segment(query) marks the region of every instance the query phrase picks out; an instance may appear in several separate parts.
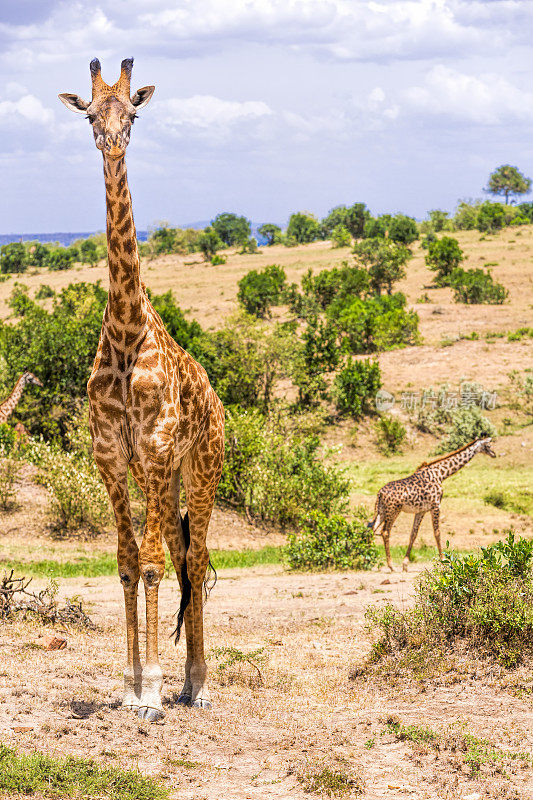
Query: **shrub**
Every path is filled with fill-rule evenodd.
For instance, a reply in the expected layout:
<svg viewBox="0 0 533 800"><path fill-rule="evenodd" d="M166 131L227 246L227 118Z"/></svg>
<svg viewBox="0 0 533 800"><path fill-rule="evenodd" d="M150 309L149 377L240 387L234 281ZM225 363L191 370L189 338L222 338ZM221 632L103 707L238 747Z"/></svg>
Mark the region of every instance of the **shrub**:
<svg viewBox="0 0 533 800"><path fill-rule="evenodd" d="M306 329L302 332L301 345L296 349L293 362L292 379L299 391L298 403L302 406L307 407L316 406L322 398L327 397L327 384L324 375L336 367L340 359L336 325L329 319L324 320L316 314L308 314Z"/></svg>
<svg viewBox="0 0 533 800"><path fill-rule="evenodd" d="M418 228L415 220L412 218L402 214L398 214L392 218L388 229L389 239L394 242L406 245L410 244L419 238L418 233Z"/></svg>
<svg viewBox="0 0 533 800"><path fill-rule="evenodd" d="M508 296L508 292L502 284L494 282L490 270L484 270L479 268L464 270L457 267L450 275L449 282L454 291L454 298L455 302L461 302L469 304L479 304L483 303L492 304L502 304Z"/></svg>
<svg viewBox="0 0 533 800"><path fill-rule="evenodd" d="M481 204L481 200L461 200L458 205L453 219L453 223L456 229L461 230L471 230L477 228L478 215Z"/></svg>
<svg viewBox="0 0 533 800"><path fill-rule="evenodd" d="M452 414L452 420L447 429L446 436L439 444L435 452L437 454L451 452L476 439L486 437L495 437L497 433L495 426L482 414L481 408L475 406L471 407L459 407Z"/></svg>
<svg viewBox="0 0 533 800"><path fill-rule="evenodd" d="M281 229L278 225L271 223L265 223L259 227L257 231L260 236L266 239L267 246L271 246L280 242L282 235Z"/></svg>
<svg viewBox="0 0 533 800"><path fill-rule="evenodd" d="M406 300L403 294L397 293L390 296L375 297L365 300L355 299L339 313L337 321L345 350L355 354L369 353L407 344L415 344L419 341L418 326L419 318L417 312L405 310Z"/></svg>
<svg viewBox="0 0 533 800"><path fill-rule="evenodd" d="M198 248L203 254L205 261L209 261L223 245L223 242L217 232L213 227L208 226L203 230L198 238Z"/></svg>
<svg viewBox="0 0 533 800"><path fill-rule="evenodd" d="M211 264L215 266L222 265L226 263L226 257L216 254L212 256L211 260Z"/></svg>
<svg viewBox="0 0 533 800"><path fill-rule="evenodd" d="M369 281L371 290L379 296L384 289L391 296L393 284L405 277L405 266L412 255L408 247L401 243L396 243L390 240L369 239L356 244L353 249L357 263L364 266L368 271Z"/></svg>
<svg viewBox="0 0 533 800"><path fill-rule="evenodd" d="M308 513L302 523L301 530L290 535L285 555L289 568L297 570L324 570L328 569L345 570L369 570L378 562L378 551L374 542L373 531L367 527L367 511L361 508L357 511L355 520L348 522L343 516L336 514L329 516L316 510Z"/></svg>
<svg viewBox="0 0 533 800"><path fill-rule="evenodd" d="M13 427L11 427L8 423L4 422L0 424L0 458L2 455L9 454L13 450L16 439L16 433Z"/></svg>
<svg viewBox="0 0 533 800"><path fill-rule="evenodd" d="M211 224L213 229L217 234L226 246L242 246L250 239L251 233L251 226L249 221L243 216L239 216L233 213L223 212L215 217Z"/></svg>
<svg viewBox="0 0 533 800"><path fill-rule="evenodd" d="M27 251L22 242L14 242L0 246L0 273L20 273L26 271L29 261Z"/></svg>
<svg viewBox="0 0 533 800"><path fill-rule="evenodd" d="M78 249L72 246L70 247L59 247L49 251L46 267L53 271L67 270L71 268L78 257Z"/></svg>
<svg viewBox="0 0 533 800"><path fill-rule="evenodd" d="M437 273L435 279L436 284L440 286L444 286L448 284L452 272L456 269L464 258L464 254L456 238L445 236L428 244L428 251L425 258L426 264L429 268Z"/></svg>
<svg viewBox="0 0 533 800"><path fill-rule="evenodd" d="M351 245L352 239L351 235L347 228L343 225L338 225L332 230L331 235L332 247L336 248L347 247Z"/></svg>
<svg viewBox="0 0 533 800"><path fill-rule="evenodd" d="M364 238L370 238L368 239L379 238L385 238L387 230L385 223L382 218L371 218L366 220L364 227Z"/></svg>
<svg viewBox="0 0 533 800"><path fill-rule="evenodd" d="M308 243L320 238L321 232L320 224L314 215L307 212L298 212L291 215L287 229L287 235L288 239L293 239L297 244Z"/></svg>
<svg viewBox="0 0 533 800"><path fill-rule="evenodd" d="M296 525L311 507L327 515L340 512L345 507L348 484L342 470L335 466L324 463L319 450L320 444L317 436L303 436L280 427L280 423L267 420L256 408L243 411L237 408L227 409L226 422L226 455L218 493L220 498L236 508L244 511L249 519L268 521L281 526Z"/></svg>
<svg viewBox="0 0 533 800"><path fill-rule="evenodd" d="M42 300L50 298L55 296L55 292L50 286L45 284L41 284L39 288L35 294L35 300Z"/></svg>
<svg viewBox="0 0 533 800"><path fill-rule="evenodd" d="M338 206L332 209L322 221L321 225L324 238L328 238L336 228L341 227L346 229L351 237L358 238L363 236L365 223L370 215L364 203L356 203L349 207L342 205Z"/></svg>
<svg viewBox="0 0 533 800"><path fill-rule="evenodd" d="M39 468L39 481L45 486L49 493L50 509L56 528L62 532L66 531L84 529L95 533L100 531L110 520L110 511L107 493L102 482L94 459L82 449L74 449L68 452L35 439L29 443L25 456Z"/></svg>
<svg viewBox="0 0 533 800"><path fill-rule="evenodd" d="M334 384L334 393L336 406L341 413L348 414L356 418L363 414L372 412L375 408L374 404L376 395L381 386L381 375L378 361L363 360L355 361L349 360L347 364L337 375Z"/></svg>
<svg viewBox="0 0 533 800"><path fill-rule="evenodd" d="M422 575L416 588L414 607L403 612L388 604L385 608L372 608L367 614L371 626L380 631L381 637L373 648L371 659L377 660L390 655L397 657L400 650L411 650L425 653L428 659L433 659L438 648L448 651L452 644L462 640L471 648L498 659L504 666L513 667L533 652L533 590L532 577L533 543L510 532L507 539L483 548L477 553L460 555L446 550L442 561Z"/></svg>
<svg viewBox="0 0 533 800"><path fill-rule="evenodd" d="M302 280L302 288L306 299L313 301L312 305L317 305L324 310L335 302L335 309L334 314L343 307L355 297L361 297L368 292L370 284L367 270L358 266L349 266L347 262L343 262L341 267L323 270L315 275L309 270Z"/></svg>
<svg viewBox="0 0 533 800"><path fill-rule="evenodd" d="M484 201L479 208L477 218L477 227L479 231L492 233L504 227L506 223L506 213L502 204L496 202Z"/></svg>
<svg viewBox="0 0 533 800"><path fill-rule="evenodd" d="M11 510L14 506L16 497L15 484L19 476L20 468L20 462L10 457L0 457L0 510L7 512Z"/></svg>
<svg viewBox="0 0 533 800"><path fill-rule="evenodd" d="M398 418L388 415L381 415L377 423L376 427L379 449L386 454L397 453L401 450L407 435L406 429Z"/></svg>
<svg viewBox="0 0 533 800"><path fill-rule="evenodd" d="M252 270L245 275L238 283L239 289L237 297L240 302L248 313L258 317L266 316L271 306L280 302L282 291L286 284L286 274L282 267L275 265L268 265L262 271Z"/></svg>

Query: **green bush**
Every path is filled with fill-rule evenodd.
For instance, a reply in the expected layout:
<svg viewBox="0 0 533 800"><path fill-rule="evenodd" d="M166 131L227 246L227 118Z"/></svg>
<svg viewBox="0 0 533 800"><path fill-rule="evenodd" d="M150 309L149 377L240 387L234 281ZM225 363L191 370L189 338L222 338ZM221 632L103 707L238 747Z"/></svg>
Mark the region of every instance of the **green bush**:
<svg viewBox="0 0 533 800"><path fill-rule="evenodd" d="M298 244L308 243L320 238L321 234L321 226L315 216L307 212L298 212L291 215L288 225L286 234L288 239L292 239Z"/></svg>
<svg viewBox="0 0 533 800"><path fill-rule="evenodd" d="M50 270L55 271L67 270L71 268L79 256L77 248L71 246L69 247L59 247L49 251L48 257L46 265Z"/></svg>
<svg viewBox="0 0 533 800"><path fill-rule="evenodd" d="M504 206L500 203L495 202L485 201L479 207L476 226L479 231L492 233L498 231L506 225L506 214Z"/></svg>
<svg viewBox="0 0 533 800"><path fill-rule="evenodd" d="M400 452L406 439L407 433L406 429L399 419L390 415L381 415L376 425L378 446L381 451L386 454L390 454Z"/></svg>
<svg viewBox="0 0 533 800"><path fill-rule="evenodd" d="M0 273L21 273L27 270L29 263L27 251L22 242L14 242L0 246Z"/></svg>
<svg viewBox="0 0 533 800"><path fill-rule="evenodd" d="M285 557L289 568L296 570L369 570L378 562L378 551L374 542L373 531L367 527L367 513L365 509L359 509L354 520L349 522L339 514L327 515L318 511L309 512L303 520L301 529L296 533L291 534L285 550Z"/></svg>
<svg viewBox="0 0 533 800"><path fill-rule="evenodd" d="M39 288L35 294L35 300L42 300L50 298L55 296L55 292L50 286L45 284L41 284Z"/></svg>
<svg viewBox="0 0 533 800"><path fill-rule="evenodd" d="M506 667L513 667L533 652L533 592L532 575L533 543L510 532L507 539L483 548L478 553L462 554L445 551L443 561L422 575L416 588L414 608L402 611L389 604L384 608L372 608L366 613L371 624L382 635L373 648L371 659L377 661L390 655L396 660L403 649L425 653L428 659L434 659L438 652L448 652L451 644L461 641L482 654L495 657Z"/></svg>
<svg viewBox="0 0 533 800"><path fill-rule="evenodd" d="M392 218L388 229L389 239L394 242L406 245L410 244L419 238L416 220L403 214L397 214Z"/></svg>
<svg viewBox="0 0 533 800"><path fill-rule="evenodd" d="M222 265L226 263L226 257L216 254L212 256L211 260L211 264L215 266Z"/></svg>
<svg viewBox="0 0 533 800"><path fill-rule="evenodd" d="M497 433L496 429L492 423L483 414L480 408L476 406L471 407L468 406L464 407L460 407L452 413L452 420L446 430L446 436L439 444L435 452L437 454L447 453L457 449L470 442L477 439L487 437L495 437Z"/></svg>
<svg viewBox="0 0 533 800"><path fill-rule="evenodd" d="M222 241L227 246L242 246L250 239L251 233L251 223L243 216L239 216L233 213L226 212L222 212L215 217L211 224L213 229L218 235Z"/></svg>
<svg viewBox="0 0 533 800"><path fill-rule="evenodd" d="M366 220L364 227L364 239L385 238L387 231L386 225L383 219L379 217L377 218L370 218Z"/></svg>
<svg viewBox="0 0 533 800"><path fill-rule="evenodd" d="M436 284L440 286L448 285L452 273L459 265L464 258L464 254L458 242L454 237L444 236L428 244L428 251L425 258L426 264L429 268L437 273L435 279Z"/></svg>
<svg viewBox="0 0 533 800"><path fill-rule="evenodd" d="M348 229L343 225L338 225L332 230L331 235L332 247L335 248L349 247L352 242L352 238L350 233Z"/></svg>
<svg viewBox="0 0 533 800"><path fill-rule="evenodd" d="M203 254L205 261L209 261L215 256L217 251L223 247L223 242L216 230L213 227L207 226L200 234L197 242L198 248Z"/></svg>
<svg viewBox="0 0 533 800"><path fill-rule="evenodd" d="M409 344L416 344L419 340L418 326L419 318L416 312L406 310L406 299L402 293L372 298L365 300L355 299L339 313L337 320L344 350L356 354L369 353Z"/></svg>
<svg viewBox="0 0 533 800"><path fill-rule="evenodd" d="M275 265L268 265L262 271L252 270L245 275L238 283L239 288L237 298L247 312L258 317L263 317L267 315L271 306L279 303L281 299L283 290L286 284L286 274L282 267Z"/></svg>
<svg viewBox="0 0 533 800"><path fill-rule="evenodd" d="M298 525L310 507L327 515L341 512L347 503L348 482L339 468L326 463L320 453L320 442L316 435L300 435L283 427L280 422L268 420L256 409L242 410L235 407L226 411L226 454L218 496L232 506L245 512L249 519L264 520L281 526Z"/></svg>
<svg viewBox="0 0 533 800"><path fill-rule="evenodd" d="M13 450L16 439L16 434L14 428L10 426L7 422L0 423L0 457L9 454Z"/></svg>
<svg viewBox="0 0 533 800"><path fill-rule="evenodd" d="M14 508L16 495L15 484L19 476L20 470L20 462L14 458L8 457L2 457L0 449L0 511L7 512Z"/></svg>
<svg viewBox="0 0 533 800"><path fill-rule="evenodd" d="M282 237L282 233L281 229L278 225L271 223L265 223L258 228L258 234L263 237L267 240L267 246L272 246L272 245L280 243Z"/></svg>
<svg viewBox="0 0 533 800"><path fill-rule="evenodd" d="M303 307L318 307L323 310L328 309L334 302L335 308L331 313L335 314L355 297L362 297L369 291L370 283L367 270L358 266L349 266L347 262L343 262L341 267L323 270L314 275L310 269L302 279L302 289L307 302ZM301 309L292 303L293 309L302 316Z"/></svg>
<svg viewBox="0 0 533 800"><path fill-rule="evenodd" d="M334 382L334 394L336 406L341 413L350 415L356 418L365 413L372 413L375 409L375 397L381 386L381 375L378 361L362 360L355 361L349 360L347 364L337 375Z"/></svg>
<svg viewBox="0 0 533 800"><path fill-rule="evenodd" d="M469 304L503 304L508 295L508 292L503 285L494 281L490 270L484 270L479 268L464 270L460 268L454 269L449 278L449 283L453 289L455 302L461 302Z"/></svg>
<svg viewBox="0 0 533 800"><path fill-rule="evenodd" d="M481 205L481 200L461 200L458 205L453 220L454 227L459 230L474 230L477 226L479 210Z"/></svg>
<svg viewBox="0 0 533 800"><path fill-rule="evenodd" d="M353 249L357 265L365 267L368 272L370 290L380 296L383 290L392 295L393 284L405 277L405 267L412 254L408 247L402 243L395 242L391 240L369 239L356 243Z"/></svg>

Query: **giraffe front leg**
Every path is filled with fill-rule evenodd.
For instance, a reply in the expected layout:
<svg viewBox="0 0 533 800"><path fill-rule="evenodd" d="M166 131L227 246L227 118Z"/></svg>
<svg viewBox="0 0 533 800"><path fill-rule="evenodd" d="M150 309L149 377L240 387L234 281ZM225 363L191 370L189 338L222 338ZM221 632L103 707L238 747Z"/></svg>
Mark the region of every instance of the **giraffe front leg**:
<svg viewBox="0 0 533 800"><path fill-rule="evenodd" d="M159 664L158 645L158 591L165 567L165 558L161 540L161 500L167 490L170 468L162 466L151 466L146 482L147 504L147 520L139 555L140 572L145 586L146 608L146 662L142 674L142 689L138 712L140 718L153 722L163 718L164 714L161 699L161 692L163 680L162 670Z"/></svg>
<svg viewBox="0 0 533 800"><path fill-rule="evenodd" d="M440 508L437 506L431 509L431 515L434 535L436 542L440 559L442 560L442 548L441 544L439 523L440 519Z"/></svg>
<svg viewBox="0 0 533 800"><path fill-rule="evenodd" d="M422 520L425 512L420 512L415 515L412 530L410 536L410 538L406 552L402 565L403 571L407 571L410 558L411 551L417 535Z"/></svg>
<svg viewBox="0 0 533 800"><path fill-rule="evenodd" d="M137 710L140 703L142 677L142 669L140 661L138 633L138 606L137 601L139 574L139 566L138 549L133 532L127 478L127 466L123 459L115 457L108 461L108 452L104 458L95 450L95 458L101 475L109 495L114 512L118 536L117 561L119 576L123 587L125 607L127 651L127 658L124 670L124 691L122 705L123 710Z"/></svg>

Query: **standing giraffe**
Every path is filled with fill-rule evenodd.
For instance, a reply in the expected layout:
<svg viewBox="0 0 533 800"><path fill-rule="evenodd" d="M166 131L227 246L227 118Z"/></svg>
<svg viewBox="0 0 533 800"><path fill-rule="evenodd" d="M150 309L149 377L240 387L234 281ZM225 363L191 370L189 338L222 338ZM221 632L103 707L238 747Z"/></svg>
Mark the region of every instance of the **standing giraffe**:
<svg viewBox="0 0 533 800"><path fill-rule="evenodd" d="M383 538L387 564L391 572L394 571L390 554L389 540L392 527L398 515L402 511L415 514L413 525L406 553L403 562L403 570L407 571L411 551L424 515L429 511L431 515L434 534L439 554L442 559L442 551L439 527L440 505L443 494L442 482L462 468L478 453L484 453L494 458L496 455L491 446L492 438L483 438L474 441L453 452L430 462L423 462L413 474L405 478L390 482L380 489L377 496L375 510L375 519L368 525L376 533L381 532Z"/></svg>
<svg viewBox="0 0 533 800"><path fill-rule="evenodd" d="M140 717L152 722L163 717L161 699L162 677L158 653L158 588L166 566L162 538L166 540L180 583L182 597L175 634L177 640L184 620L187 649L184 684L178 703L210 708L203 640L203 585L209 558L205 540L224 457L224 410L202 367L170 337L148 298L140 278L140 265L124 156L137 110L148 103L156 87L146 86L129 97L133 59L122 60L120 78L112 87L103 82L99 60L91 61L92 99L90 103L71 93L58 95L64 104L73 111L86 114L93 131L97 148L102 151L106 192L109 293L96 357L88 384L91 431L94 455L114 510L118 534L118 572L124 589L127 641L127 662L124 674L123 708L136 711ZM127 482L128 466L146 496L146 523L140 548L134 539ZM140 575L144 583L146 599L146 664L141 668L138 639L137 590ZM187 514L182 521L179 509L180 474L184 484L187 500Z"/></svg>
<svg viewBox="0 0 533 800"><path fill-rule="evenodd" d="M0 424L6 422L13 412L21 397L25 387L29 384L34 384L42 387L43 385L41 381L31 372L25 372L17 381L12 392L7 399L0 404Z"/></svg>

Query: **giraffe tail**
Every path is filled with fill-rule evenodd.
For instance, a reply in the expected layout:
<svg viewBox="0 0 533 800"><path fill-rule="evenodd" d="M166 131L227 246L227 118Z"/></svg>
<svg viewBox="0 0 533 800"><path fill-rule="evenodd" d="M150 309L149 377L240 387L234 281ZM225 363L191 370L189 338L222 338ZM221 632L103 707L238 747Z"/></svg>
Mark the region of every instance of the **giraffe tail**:
<svg viewBox="0 0 533 800"><path fill-rule="evenodd" d="M380 528L384 521L380 513L380 508L379 497L376 503L375 515L374 519L367 524L367 528L373 530L377 534Z"/></svg>
<svg viewBox="0 0 533 800"><path fill-rule="evenodd" d="M181 599L177 617L177 624L172 634L175 638L175 645L179 640L185 612L190 602L192 586L188 574L186 556L182 562L181 573L181 582L182 586ZM190 542L189 517L187 512L181 520L181 525L186 551L188 550Z"/></svg>
<svg viewBox="0 0 533 800"><path fill-rule="evenodd" d="M180 605L178 612L176 627L172 634L175 638L175 645L179 641L181 630L183 624L185 612L190 602L192 586L188 574L186 557L181 567L182 591ZM206 601L217 580L217 574L215 569L210 560L204 581L204 592ZM189 516L187 511L185 515L181 520L181 524L186 551L188 550L190 542Z"/></svg>

